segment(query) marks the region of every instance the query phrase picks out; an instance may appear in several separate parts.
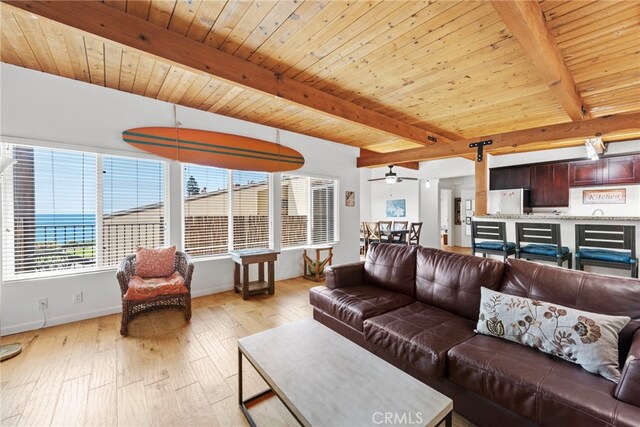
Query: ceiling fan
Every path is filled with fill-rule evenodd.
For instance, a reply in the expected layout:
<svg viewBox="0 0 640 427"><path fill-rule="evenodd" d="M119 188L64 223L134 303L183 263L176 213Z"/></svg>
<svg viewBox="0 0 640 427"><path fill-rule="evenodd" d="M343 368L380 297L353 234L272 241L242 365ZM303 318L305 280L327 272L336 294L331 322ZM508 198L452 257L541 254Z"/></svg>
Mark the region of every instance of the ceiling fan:
<svg viewBox="0 0 640 427"><path fill-rule="evenodd" d="M389 164L389 170L390 171L385 174L384 178L380 178L370 179L367 181L379 181L383 180L388 184L392 184L401 182L405 180L418 180L418 178L406 177L398 177L396 173L391 169L395 166Z"/></svg>

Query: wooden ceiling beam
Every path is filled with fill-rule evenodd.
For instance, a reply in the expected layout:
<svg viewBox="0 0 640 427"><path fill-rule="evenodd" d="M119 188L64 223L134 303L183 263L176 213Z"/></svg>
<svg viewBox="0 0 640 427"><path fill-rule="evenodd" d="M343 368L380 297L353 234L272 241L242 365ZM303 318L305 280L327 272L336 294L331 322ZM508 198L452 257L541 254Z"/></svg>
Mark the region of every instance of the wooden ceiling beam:
<svg viewBox="0 0 640 427"><path fill-rule="evenodd" d="M536 0L520 0L516 1L494 0L492 2L494 8L508 29L518 41L531 60L541 76L565 111L573 121L587 119L591 117L580 94L553 35L548 27L542 10Z"/></svg>
<svg viewBox="0 0 640 427"><path fill-rule="evenodd" d="M452 140L439 133L439 128L427 129L416 127L345 100L271 71L239 58L99 2L89 1L25 1L3 0L4 3L119 44L178 66L199 73L205 73L233 84L289 101L331 117L343 120L423 145L431 146L436 142L448 142ZM442 131L451 136L456 134Z"/></svg>
<svg viewBox="0 0 640 427"><path fill-rule="evenodd" d="M640 135L640 112L601 117L577 122L572 122L503 133L462 140L449 144L440 144L429 147L423 147L387 153L363 156L359 157L357 163L357 167L375 167L414 161L425 161L437 159L464 156L475 153L475 148L469 148L469 144L480 141L491 140L492 144L484 147L485 152L490 152L506 148L519 149L525 149L529 146L534 146L541 143L593 137L600 133L603 137L613 136L617 133ZM583 143L576 140L576 145Z"/></svg>
<svg viewBox="0 0 640 427"><path fill-rule="evenodd" d="M396 166L414 170L419 170L420 168L420 162L415 161L417 162L407 162L394 164L394 166ZM360 148L360 157L364 157L377 154L379 153L373 151L362 148Z"/></svg>

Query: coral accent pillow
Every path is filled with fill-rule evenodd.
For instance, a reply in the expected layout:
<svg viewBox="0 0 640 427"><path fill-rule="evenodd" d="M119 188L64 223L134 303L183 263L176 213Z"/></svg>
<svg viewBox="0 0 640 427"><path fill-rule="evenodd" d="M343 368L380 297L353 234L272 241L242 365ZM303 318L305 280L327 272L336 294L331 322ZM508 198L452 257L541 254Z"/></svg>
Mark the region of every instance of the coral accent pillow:
<svg viewBox="0 0 640 427"><path fill-rule="evenodd" d="M164 277L171 276L175 270L175 260L176 246L174 245L166 248L150 248L138 247L136 254L136 275L145 278Z"/></svg>
<svg viewBox="0 0 640 427"><path fill-rule="evenodd" d="M125 300L145 300L157 297L163 295L172 295L188 293L183 277L177 271L167 277L151 278L143 278L136 275L132 277L128 285L128 289L124 297Z"/></svg>
<svg viewBox="0 0 640 427"><path fill-rule="evenodd" d="M541 351L580 365L587 371L600 375L616 383L620 382L620 373L618 363L618 334L631 319L626 316L613 316L588 312L566 307L560 305L502 293L482 287L479 319L476 331L482 334L494 336L535 348Z"/></svg>

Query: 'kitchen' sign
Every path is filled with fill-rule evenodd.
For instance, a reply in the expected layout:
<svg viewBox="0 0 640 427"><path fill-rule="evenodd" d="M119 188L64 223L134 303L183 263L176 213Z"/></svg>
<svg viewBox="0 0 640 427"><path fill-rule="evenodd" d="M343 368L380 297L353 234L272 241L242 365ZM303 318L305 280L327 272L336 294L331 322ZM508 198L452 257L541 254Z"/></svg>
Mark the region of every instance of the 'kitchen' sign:
<svg viewBox="0 0 640 427"><path fill-rule="evenodd" d="M583 190L583 204L626 204L626 189L609 189L607 190Z"/></svg>

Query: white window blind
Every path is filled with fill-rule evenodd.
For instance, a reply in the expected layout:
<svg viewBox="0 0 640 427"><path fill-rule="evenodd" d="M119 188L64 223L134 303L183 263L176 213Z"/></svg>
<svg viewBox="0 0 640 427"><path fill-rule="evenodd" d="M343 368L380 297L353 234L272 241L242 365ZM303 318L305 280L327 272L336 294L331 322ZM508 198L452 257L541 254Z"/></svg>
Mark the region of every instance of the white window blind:
<svg viewBox="0 0 640 427"><path fill-rule="evenodd" d="M283 175L281 181L281 248L300 246L308 244L308 235L309 195L309 178L299 176Z"/></svg>
<svg viewBox="0 0 640 427"><path fill-rule="evenodd" d="M185 251L193 256L217 255L227 253L229 244L228 232L229 228L229 208L228 191L229 183L228 170L210 167L186 164L183 166L184 198L184 245Z"/></svg>
<svg viewBox="0 0 640 427"><path fill-rule="evenodd" d="M232 175L233 189L232 193L233 197L232 205L233 219L233 249L268 248L270 243L269 232L269 173L260 172L233 171Z"/></svg>
<svg viewBox="0 0 640 427"><path fill-rule="evenodd" d="M47 274L53 271L93 268L96 264L96 154L9 144L2 144L3 155L11 157L17 162L5 172L2 182L3 275L5 279Z"/></svg>
<svg viewBox="0 0 640 427"><path fill-rule="evenodd" d="M336 182L333 180L310 178L311 194L311 244L322 244L335 241L335 228L336 224L335 217L335 208L336 202L335 198Z"/></svg>
<svg viewBox="0 0 640 427"><path fill-rule="evenodd" d="M320 244L333 242L337 240L336 231L336 181L332 180L289 175L283 175L281 182L281 248L301 246L309 244Z"/></svg>
<svg viewBox="0 0 640 427"><path fill-rule="evenodd" d="M166 242L165 185L165 162L161 161L114 156L102 156L103 163L102 220L101 228L102 246L101 266L115 266L127 255L134 253L138 246L153 247L164 246Z"/></svg>

